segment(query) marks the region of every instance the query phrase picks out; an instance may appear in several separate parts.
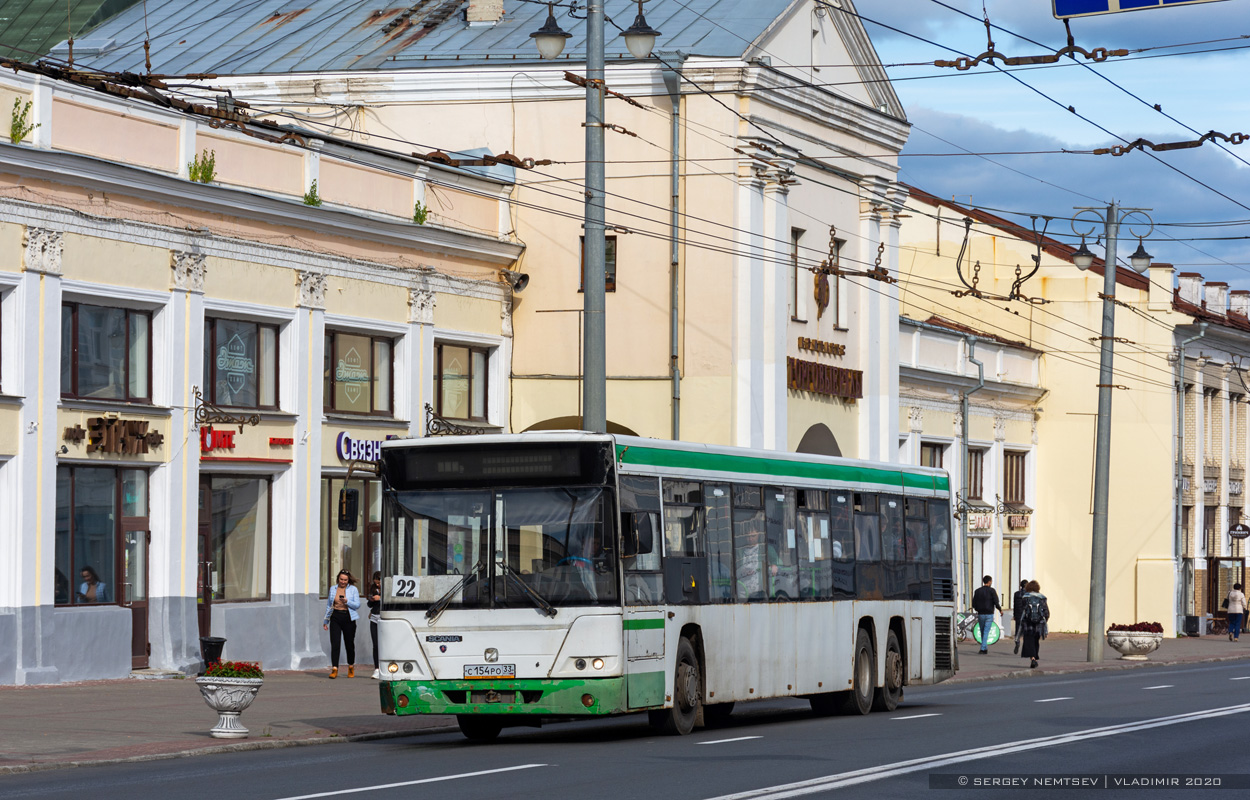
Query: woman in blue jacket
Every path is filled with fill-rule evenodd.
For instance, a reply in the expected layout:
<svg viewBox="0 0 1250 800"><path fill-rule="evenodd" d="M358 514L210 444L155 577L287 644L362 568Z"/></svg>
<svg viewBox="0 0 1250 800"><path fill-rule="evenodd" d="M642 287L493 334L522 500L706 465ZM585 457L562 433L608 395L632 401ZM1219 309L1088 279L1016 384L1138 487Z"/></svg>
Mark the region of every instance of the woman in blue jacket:
<svg viewBox="0 0 1250 800"><path fill-rule="evenodd" d="M330 631L330 638L332 667L328 676L332 679L337 678L340 652L340 637L345 642L348 665L348 678L354 677L356 623L358 619L358 611L361 601L355 579L348 570L344 569L338 573L335 586L327 599L326 614L322 629Z"/></svg>

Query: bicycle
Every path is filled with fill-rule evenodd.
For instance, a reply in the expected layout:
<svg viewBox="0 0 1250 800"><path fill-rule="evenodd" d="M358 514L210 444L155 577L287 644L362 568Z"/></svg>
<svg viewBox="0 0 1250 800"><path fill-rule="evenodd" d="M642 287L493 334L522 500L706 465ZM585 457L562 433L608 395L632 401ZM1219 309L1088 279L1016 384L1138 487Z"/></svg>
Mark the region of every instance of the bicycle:
<svg viewBox="0 0 1250 800"><path fill-rule="evenodd" d="M970 636L979 645L981 641L980 634L979 616L973 609L958 613L956 622L957 640L961 643L965 642ZM990 626L988 644L992 645L1001 639L1002 630L997 621L993 621Z"/></svg>

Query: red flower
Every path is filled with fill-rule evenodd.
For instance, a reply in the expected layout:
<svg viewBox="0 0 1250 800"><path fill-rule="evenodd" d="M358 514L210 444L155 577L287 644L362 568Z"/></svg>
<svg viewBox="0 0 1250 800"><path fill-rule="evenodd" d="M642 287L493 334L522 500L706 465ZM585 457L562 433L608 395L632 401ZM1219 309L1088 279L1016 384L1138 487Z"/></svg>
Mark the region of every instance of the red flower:
<svg viewBox="0 0 1250 800"><path fill-rule="evenodd" d="M259 663L253 662L224 662L218 661L208 666L204 673L204 677L257 678L263 678L263 671Z"/></svg>
<svg viewBox="0 0 1250 800"><path fill-rule="evenodd" d="M1108 632L1131 632L1154 633L1164 633L1163 626L1157 622L1139 622L1131 625L1115 624L1109 625Z"/></svg>

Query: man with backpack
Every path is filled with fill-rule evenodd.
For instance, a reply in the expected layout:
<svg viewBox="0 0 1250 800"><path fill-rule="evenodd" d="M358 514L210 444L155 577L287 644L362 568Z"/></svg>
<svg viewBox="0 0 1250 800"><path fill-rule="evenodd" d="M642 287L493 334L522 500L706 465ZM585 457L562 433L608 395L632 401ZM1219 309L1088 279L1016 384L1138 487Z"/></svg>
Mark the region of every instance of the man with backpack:
<svg viewBox="0 0 1250 800"><path fill-rule="evenodd" d="M986 574L983 578L982 586L975 591L972 598L972 608L978 615L978 623L980 631L980 654L987 654L990 629L994 621L994 613L996 609L1001 613L1002 609L997 593L992 587L992 577Z"/></svg>
<svg viewBox="0 0 1250 800"><path fill-rule="evenodd" d="M1021 580L1018 589L1013 595L1012 603L1013 613L1013 637L1015 641L1013 649L1013 653L1019 654L1020 644L1020 623L1022 608L1022 597L1025 592L1025 588L1027 584L1027 580Z"/></svg>

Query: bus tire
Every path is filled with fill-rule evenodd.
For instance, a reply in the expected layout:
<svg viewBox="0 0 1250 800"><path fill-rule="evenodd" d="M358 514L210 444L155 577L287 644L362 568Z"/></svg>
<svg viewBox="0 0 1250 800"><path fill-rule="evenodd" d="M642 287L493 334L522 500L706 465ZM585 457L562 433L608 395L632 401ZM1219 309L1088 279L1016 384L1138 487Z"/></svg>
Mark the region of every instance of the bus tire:
<svg viewBox="0 0 1250 800"><path fill-rule="evenodd" d="M457 716L457 721L461 732L469 741L482 742L494 741L499 735L503 726L502 721L490 716L462 714Z"/></svg>
<svg viewBox="0 0 1250 800"><path fill-rule="evenodd" d="M866 715L871 711L876 681L876 663L871 640L867 630L860 628L857 633L853 661L852 689L848 691L840 693L839 711L845 715Z"/></svg>
<svg viewBox="0 0 1250 800"><path fill-rule="evenodd" d="M904 670L901 649L896 633L892 629L887 635L883 686L876 689L873 705L873 710L889 712L896 709L903 696L903 676Z"/></svg>
<svg viewBox="0 0 1250 800"><path fill-rule="evenodd" d="M727 724L734 709L735 703L731 701L727 703L721 703L703 706L703 715L705 725L710 727L721 726Z"/></svg>
<svg viewBox="0 0 1250 800"><path fill-rule="evenodd" d="M652 725L665 733L676 735L686 735L692 732L702 704L702 693L699 664L693 647L687 638L681 637L678 644L674 682L673 699L671 708L649 712L649 719Z"/></svg>

